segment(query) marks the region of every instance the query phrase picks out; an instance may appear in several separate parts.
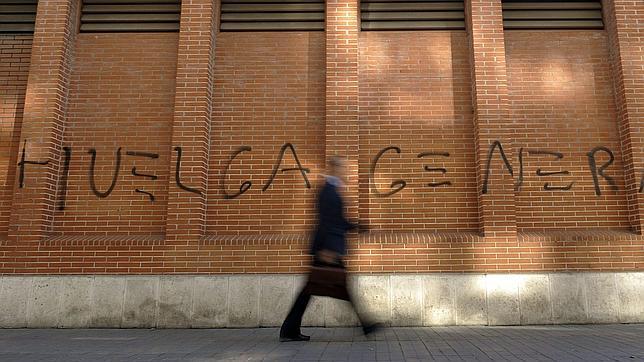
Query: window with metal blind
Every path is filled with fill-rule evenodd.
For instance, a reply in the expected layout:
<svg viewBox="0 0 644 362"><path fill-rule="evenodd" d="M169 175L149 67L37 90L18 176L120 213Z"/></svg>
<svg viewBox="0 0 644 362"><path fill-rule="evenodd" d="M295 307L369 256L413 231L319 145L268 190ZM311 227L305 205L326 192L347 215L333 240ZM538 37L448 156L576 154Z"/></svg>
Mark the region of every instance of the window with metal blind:
<svg viewBox="0 0 644 362"><path fill-rule="evenodd" d="M456 29L464 29L464 0L361 0L361 30L433 30Z"/></svg>
<svg viewBox="0 0 644 362"><path fill-rule="evenodd" d="M324 0L222 0L221 7L220 30L225 31L317 31L324 30L325 18L325 5Z"/></svg>
<svg viewBox="0 0 644 362"><path fill-rule="evenodd" d="M563 1L559 0L539 1L513 0L502 0L503 12L504 29L603 29L604 25L602 19L601 0L587 1Z"/></svg>
<svg viewBox="0 0 644 362"><path fill-rule="evenodd" d="M179 31L181 0L83 0L80 31L85 32L175 32Z"/></svg>
<svg viewBox="0 0 644 362"><path fill-rule="evenodd" d="M34 29L37 9L37 0L0 0L0 33L33 33Z"/></svg>

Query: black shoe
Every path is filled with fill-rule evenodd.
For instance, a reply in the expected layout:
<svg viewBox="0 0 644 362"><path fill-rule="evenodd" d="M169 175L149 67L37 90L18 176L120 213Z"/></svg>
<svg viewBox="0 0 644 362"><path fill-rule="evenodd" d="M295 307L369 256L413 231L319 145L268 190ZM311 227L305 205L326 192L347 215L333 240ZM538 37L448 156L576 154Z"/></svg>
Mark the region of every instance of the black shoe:
<svg viewBox="0 0 644 362"><path fill-rule="evenodd" d="M301 341L308 341L310 340L310 336L304 335L300 333L301 334L291 336L287 335L280 335L280 342L284 342Z"/></svg>
<svg viewBox="0 0 644 362"><path fill-rule="evenodd" d="M381 329L382 328L382 324L378 323L373 323L375 324L371 324L364 326L363 327L363 332L365 336L373 333Z"/></svg>

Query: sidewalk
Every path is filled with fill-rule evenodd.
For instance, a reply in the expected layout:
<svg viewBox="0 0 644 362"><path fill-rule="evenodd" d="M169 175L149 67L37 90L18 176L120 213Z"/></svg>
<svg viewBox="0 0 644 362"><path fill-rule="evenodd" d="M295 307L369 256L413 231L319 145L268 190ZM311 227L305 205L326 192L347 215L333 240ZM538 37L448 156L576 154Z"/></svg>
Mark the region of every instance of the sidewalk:
<svg viewBox="0 0 644 362"><path fill-rule="evenodd" d="M481 327L387 328L368 338L363 337L358 328L306 328L302 331L311 335L311 342L278 343L278 329L142 330L98 330L30 329L0 330L0 361L247 361L467 361L644 361L644 324L634 325L525 326L517 327Z"/></svg>

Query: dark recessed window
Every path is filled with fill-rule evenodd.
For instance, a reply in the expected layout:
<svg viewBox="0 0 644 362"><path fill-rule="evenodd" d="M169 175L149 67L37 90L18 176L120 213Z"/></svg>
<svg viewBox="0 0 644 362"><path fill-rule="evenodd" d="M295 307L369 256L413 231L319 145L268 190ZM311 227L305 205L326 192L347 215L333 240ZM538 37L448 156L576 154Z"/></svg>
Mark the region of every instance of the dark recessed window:
<svg viewBox="0 0 644 362"><path fill-rule="evenodd" d="M319 31L324 30L325 18L325 5L324 0L222 0L220 26L220 31Z"/></svg>
<svg viewBox="0 0 644 362"><path fill-rule="evenodd" d="M37 0L0 0L0 33L33 33L34 29L37 9Z"/></svg>
<svg viewBox="0 0 644 362"><path fill-rule="evenodd" d="M180 0L83 0L80 32L179 32L180 12L181 4Z"/></svg>
<svg viewBox="0 0 644 362"><path fill-rule="evenodd" d="M464 0L408 0L403 1L381 0L361 0L361 30L431 30L464 29Z"/></svg>
<svg viewBox="0 0 644 362"><path fill-rule="evenodd" d="M536 1L514 0L502 0L504 29L603 29L604 25L602 19L601 0L587 1Z"/></svg>

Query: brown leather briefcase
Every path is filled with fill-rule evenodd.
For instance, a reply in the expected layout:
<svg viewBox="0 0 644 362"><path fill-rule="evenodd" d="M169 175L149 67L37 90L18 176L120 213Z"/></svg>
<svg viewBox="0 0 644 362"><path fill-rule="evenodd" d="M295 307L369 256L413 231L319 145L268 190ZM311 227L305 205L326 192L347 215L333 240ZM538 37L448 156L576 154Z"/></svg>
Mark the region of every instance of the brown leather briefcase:
<svg viewBox="0 0 644 362"><path fill-rule="evenodd" d="M344 268L337 266L313 264L310 269L308 284L312 294L316 295L325 296L347 300L348 296L346 286L346 271Z"/></svg>

